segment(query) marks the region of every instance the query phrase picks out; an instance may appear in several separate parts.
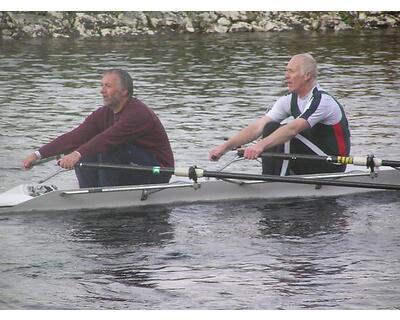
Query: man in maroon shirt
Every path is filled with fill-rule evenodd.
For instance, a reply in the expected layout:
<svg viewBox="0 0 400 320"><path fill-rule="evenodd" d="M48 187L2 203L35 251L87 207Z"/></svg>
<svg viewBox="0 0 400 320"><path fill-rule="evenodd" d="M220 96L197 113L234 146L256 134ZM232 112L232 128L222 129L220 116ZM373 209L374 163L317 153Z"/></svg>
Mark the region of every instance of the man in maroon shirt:
<svg viewBox="0 0 400 320"><path fill-rule="evenodd" d="M34 161L61 154L66 154L58 161L61 167L67 169L75 168L80 187L90 187L143 184L169 182L170 174L153 175L150 173L135 171L98 169L74 167L78 162L100 162L122 164L132 163L149 166L174 167L173 155L167 134L160 120L152 110L139 100L133 96L133 84L132 79L126 71L118 69L112 69L103 73L101 94L103 98L104 106L99 108L87 117L82 124L69 132L58 137L25 158L23 162L23 167L28 170Z"/></svg>

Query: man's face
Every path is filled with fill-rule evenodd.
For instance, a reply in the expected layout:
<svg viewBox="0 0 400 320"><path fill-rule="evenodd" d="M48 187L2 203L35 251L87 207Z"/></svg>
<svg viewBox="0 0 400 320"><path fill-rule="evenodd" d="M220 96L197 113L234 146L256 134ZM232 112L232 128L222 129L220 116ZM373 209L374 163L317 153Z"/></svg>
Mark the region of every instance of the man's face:
<svg viewBox="0 0 400 320"><path fill-rule="evenodd" d="M127 96L127 91L122 88L119 77L116 74L110 73L104 75L101 82L102 87L101 92L103 98L104 106L108 107L114 110L116 110Z"/></svg>
<svg viewBox="0 0 400 320"><path fill-rule="evenodd" d="M307 81L309 80L310 76L309 74L303 74L301 70L301 63L302 63L301 59L295 57L291 59L287 65L285 74L285 78L289 91L297 93L301 92L304 87L306 87Z"/></svg>

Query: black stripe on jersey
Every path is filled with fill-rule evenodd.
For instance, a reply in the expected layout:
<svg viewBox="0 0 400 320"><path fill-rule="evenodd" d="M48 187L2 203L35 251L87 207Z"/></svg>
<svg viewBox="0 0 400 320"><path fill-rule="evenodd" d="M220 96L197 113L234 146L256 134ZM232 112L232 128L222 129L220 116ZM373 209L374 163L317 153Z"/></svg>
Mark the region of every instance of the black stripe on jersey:
<svg viewBox="0 0 400 320"><path fill-rule="evenodd" d="M304 113L300 115L300 118L302 118L306 120L315 112L319 105L321 100L321 94L315 87L313 94L313 99L311 103L309 108L303 112Z"/></svg>

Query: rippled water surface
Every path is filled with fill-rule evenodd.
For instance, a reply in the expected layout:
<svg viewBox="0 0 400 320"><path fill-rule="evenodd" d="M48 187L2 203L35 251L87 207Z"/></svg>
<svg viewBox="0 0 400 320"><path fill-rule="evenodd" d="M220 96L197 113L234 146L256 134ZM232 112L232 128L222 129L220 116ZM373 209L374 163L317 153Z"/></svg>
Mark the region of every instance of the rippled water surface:
<svg viewBox="0 0 400 320"><path fill-rule="evenodd" d="M60 214L0 215L0 309L303 309L400 309L400 198L398 192L381 192L375 194L325 199L312 199L183 206L154 212L130 213L101 212ZM52 162L25 172L20 169L21 159L30 151L76 125L102 102L99 93L101 73L109 67L126 68L133 76L137 96L156 111L167 129L178 165L195 165L215 169L225 163L208 163L208 150L261 114L285 91L283 76L285 65L292 54L310 50L320 64L320 82L324 89L335 95L345 107L352 130L352 154L363 155L373 153L382 158L395 160L400 158L400 33L371 31L318 34L295 33L151 36L126 39L38 40L0 41L0 192L20 183L40 180L57 169ZM231 167L254 172L261 170L254 162L241 162ZM59 180L71 181L75 178L69 173L57 176Z"/></svg>

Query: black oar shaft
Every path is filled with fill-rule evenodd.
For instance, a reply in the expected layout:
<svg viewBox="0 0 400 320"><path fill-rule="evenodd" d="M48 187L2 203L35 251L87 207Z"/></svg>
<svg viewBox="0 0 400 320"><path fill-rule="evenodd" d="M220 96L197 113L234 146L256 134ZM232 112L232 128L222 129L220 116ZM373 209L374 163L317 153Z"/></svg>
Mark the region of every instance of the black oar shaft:
<svg viewBox="0 0 400 320"><path fill-rule="evenodd" d="M262 157L270 157L282 159L287 160L313 160L324 161L337 164L349 164L353 163L354 158L349 156L348 157L338 156L327 156L308 154L281 153L273 152L264 152L259 156ZM238 150L238 154L239 156L243 156L244 152L244 150Z"/></svg>
<svg viewBox="0 0 400 320"><path fill-rule="evenodd" d="M400 185L388 184L373 183L367 182L357 182L338 180L315 179L309 178L305 178L285 176L282 177L280 176L262 175L250 174L232 173L226 172L204 171L203 176L224 179L255 180L273 182L280 182L300 184L323 185L331 186L352 187L375 189L396 190L400 190Z"/></svg>
<svg viewBox="0 0 400 320"><path fill-rule="evenodd" d="M400 167L400 161L388 160L382 160L382 166L398 167Z"/></svg>
<svg viewBox="0 0 400 320"><path fill-rule="evenodd" d="M327 156L314 155L300 154L295 154L289 153L291 154L280 153L268 152L264 152L260 155L263 157L271 157L278 158L286 160L296 160L300 159L305 160L317 160L333 162L332 161L327 158ZM243 155L243 153L239 153L239 155Z"/></svg>
<svg viewBox="0 0 400 320"><path fill-rule="evenodd" d="M167 173L173 174L177 176L188 177L192 179L195 179L203 177L208 177L220 179L232 179L257 181L278 182L301 184L321 185L349 187L391 190L400 190L400 185L378 183L335 180L329 180L322 178L310 178L286 176L259 175L257 174L247 174L230 172L212 171L203 170L195 167L177 168L166 168L145 166L131 165L102 164L94 163L80 163L80 167L103 169L131 170L135 170L151 172L154 174Z"/></svg>
<svg viewBox="0 0 400 320"><path fill-rule="evenodd" d="M170 168L164 167L163 168L156 166L149 166L127 165L116 164L106 163L88 163L83 162L78 164L81 167L89 168L102 169L128 170L144 171L151 172L154 174L165 173L175 174L175 170L174 168Z"/></svg>

